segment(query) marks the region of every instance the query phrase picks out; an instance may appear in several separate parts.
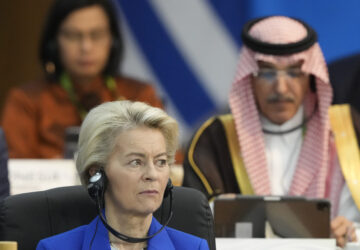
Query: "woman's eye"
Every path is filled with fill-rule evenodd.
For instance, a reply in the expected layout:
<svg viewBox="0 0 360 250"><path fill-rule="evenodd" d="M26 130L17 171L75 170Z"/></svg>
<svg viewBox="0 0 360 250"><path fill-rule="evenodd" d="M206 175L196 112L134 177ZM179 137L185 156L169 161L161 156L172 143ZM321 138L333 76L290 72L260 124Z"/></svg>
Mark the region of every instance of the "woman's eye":
<svg viewBox="0 0 360 250"><path fill-rule="evenodd" d="M157 161L157 165L162 167L163 166L167 166L167 160L163 159L161 159Z"/></svg>
<svg viewBox="0 0 360 250"><path fill-rule="evenodd" d="M142 163L141 160L137 159L135 160L130 161L130 165L133 166L141 166Z"/></svg>

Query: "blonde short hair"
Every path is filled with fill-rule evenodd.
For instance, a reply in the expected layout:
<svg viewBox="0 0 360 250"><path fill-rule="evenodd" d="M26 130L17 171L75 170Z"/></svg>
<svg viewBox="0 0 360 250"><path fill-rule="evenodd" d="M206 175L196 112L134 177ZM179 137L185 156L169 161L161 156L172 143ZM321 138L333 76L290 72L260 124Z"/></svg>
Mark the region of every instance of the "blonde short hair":
<svg viewBox="0 0 360 250"><path fill-rule="evenodd" d="M118 134L124 131L138 127L144 126L150 128L159 129L165 139L167 156L169 164L174 163L174 158L178 143L178 125L176 121L162 110L158 108L152 107L142 102L122 101L109 102L104 103L92 109L87 115L81 126L78 145L78 150L75 155L76 167L82 184L86 186L90 178L89 171L90 167L105 168L109 157L115 145L115 141Z"/></svg>

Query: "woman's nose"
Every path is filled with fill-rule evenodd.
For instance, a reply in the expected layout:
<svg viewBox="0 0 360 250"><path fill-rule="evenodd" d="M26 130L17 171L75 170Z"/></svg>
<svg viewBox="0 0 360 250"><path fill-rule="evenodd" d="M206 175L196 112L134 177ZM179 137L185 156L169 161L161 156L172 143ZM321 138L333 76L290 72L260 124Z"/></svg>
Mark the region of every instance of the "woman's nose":
<svg viewBox="0 0 360 250"><path fill-rule="evenodd" d="M153 180L157 178L158 174L156 167L154 163L150 162L151 163L148 163L145 169L145 171L144 176L146 180Z"/></svg>

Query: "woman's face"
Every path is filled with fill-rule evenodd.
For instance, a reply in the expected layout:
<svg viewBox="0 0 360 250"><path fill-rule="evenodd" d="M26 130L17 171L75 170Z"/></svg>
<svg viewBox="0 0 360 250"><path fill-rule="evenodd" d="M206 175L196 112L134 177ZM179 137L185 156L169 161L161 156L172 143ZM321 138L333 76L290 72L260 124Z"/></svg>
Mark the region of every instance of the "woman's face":
<svg viewBox="0 0 360 250"><path fill-rule="evenodd" d="M64 68L71 76L79 78L92 78L98 76L106 66L111 48L112 38L108 17L102 7L96 5L76 10L68 15L64 20L60 26L57 39L59 46L59 54Z"/></svg>
<svg viewBox="0 0 360 250"><path fill-rule="evenodd" d="M164 137L160 130L143 127L139 127L120 133L117 137L114 149L105 168L105 171L109 181L105 196L105 202L106 206L111 205L123 213L135 215L148 215L158 209L162 202L163 196L169 177L169 167L167 162L166 145Z"/></svg>

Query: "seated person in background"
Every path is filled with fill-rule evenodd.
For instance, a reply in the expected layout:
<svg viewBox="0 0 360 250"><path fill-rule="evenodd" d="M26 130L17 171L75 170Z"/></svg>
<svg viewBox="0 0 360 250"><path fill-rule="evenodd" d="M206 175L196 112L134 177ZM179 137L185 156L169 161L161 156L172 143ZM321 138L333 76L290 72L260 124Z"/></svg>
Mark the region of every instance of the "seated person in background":
<svg viewBox="0 0 360 250"><path fill-rule="evenodd" d="M0 201L8 196L9 196L9 190L8 169L8 153L6 141L3 130L0 127Z"/></svg>
<svg viewBox="0 0 360 250"><path fill-rule="evenodd" d="M64 130L70 126L79 126L87 112L93 107L103 102L124 99L146 102L153 106L162 107L161 101L156 97L154 90L151 86L118 74L119 66L123 52L123 46L119 26L119 18L116 12L116 8L111 0L56 0L50 10L45 24L39 49L41 62L46 74L46 80L32 82L12 90L7 99L3 112L2 123L8 142L10 158L55 158L62 157L64 144Z"/></svg>
<svg viewBox="0 0 360 250"><path fill-rule="evenodd" d="M274 16L250 21L244 27L242 35L244 46L241 52L237 73L231 90L229 99L231 114L211 118L196 132L188 149L184 162L184 185L196 188L204 192L209 198L224 193L240 193L246 195L288 195L330 199L332 206L332 231L339 245L344 245L347 233L352 223L348 220L360 222L360 164L358 142L354 132L353 123L359 124L359 116L352 117L349 105L330 107L332 91L327 72L326 64L313 29L301 21L281 16ZM341 127L346 125L347 137L337 136L344 133ZM355 230L351 229L352 240L356 239Z"/></svg>
<svg viewBox="0 0 360 250"><path fill-rule="evenodd" d="M360 113L360 97L359 99L360 91L360 54L356 54L343 58L339 59L330 63L328 67L329 71L330 81L333 87L334 93L333 103L338 104L347 103L354 107Z"/></svg>
<svg viewBox="0 0 360 250"><path fill-rule="evenodd" d="M164 196L172 190L169 180L169 165L173 163L177 145L178 129L176 121L159 108L151 107L141 102L117 101L102 104L89 112L81 126L76 165L82 184L87 187L90 195L104 207L103 214L106 218L107 224L117 231L128 236L121 239L108 230L102 218L97 217L88 225L82 226L75 229L43 240L38 244L37 249L177 249L208 249L207 241L192 235L167 227L160 231L162 226L151 214L160 207ZM143 238L132 244L130 237Z"/></svg>

